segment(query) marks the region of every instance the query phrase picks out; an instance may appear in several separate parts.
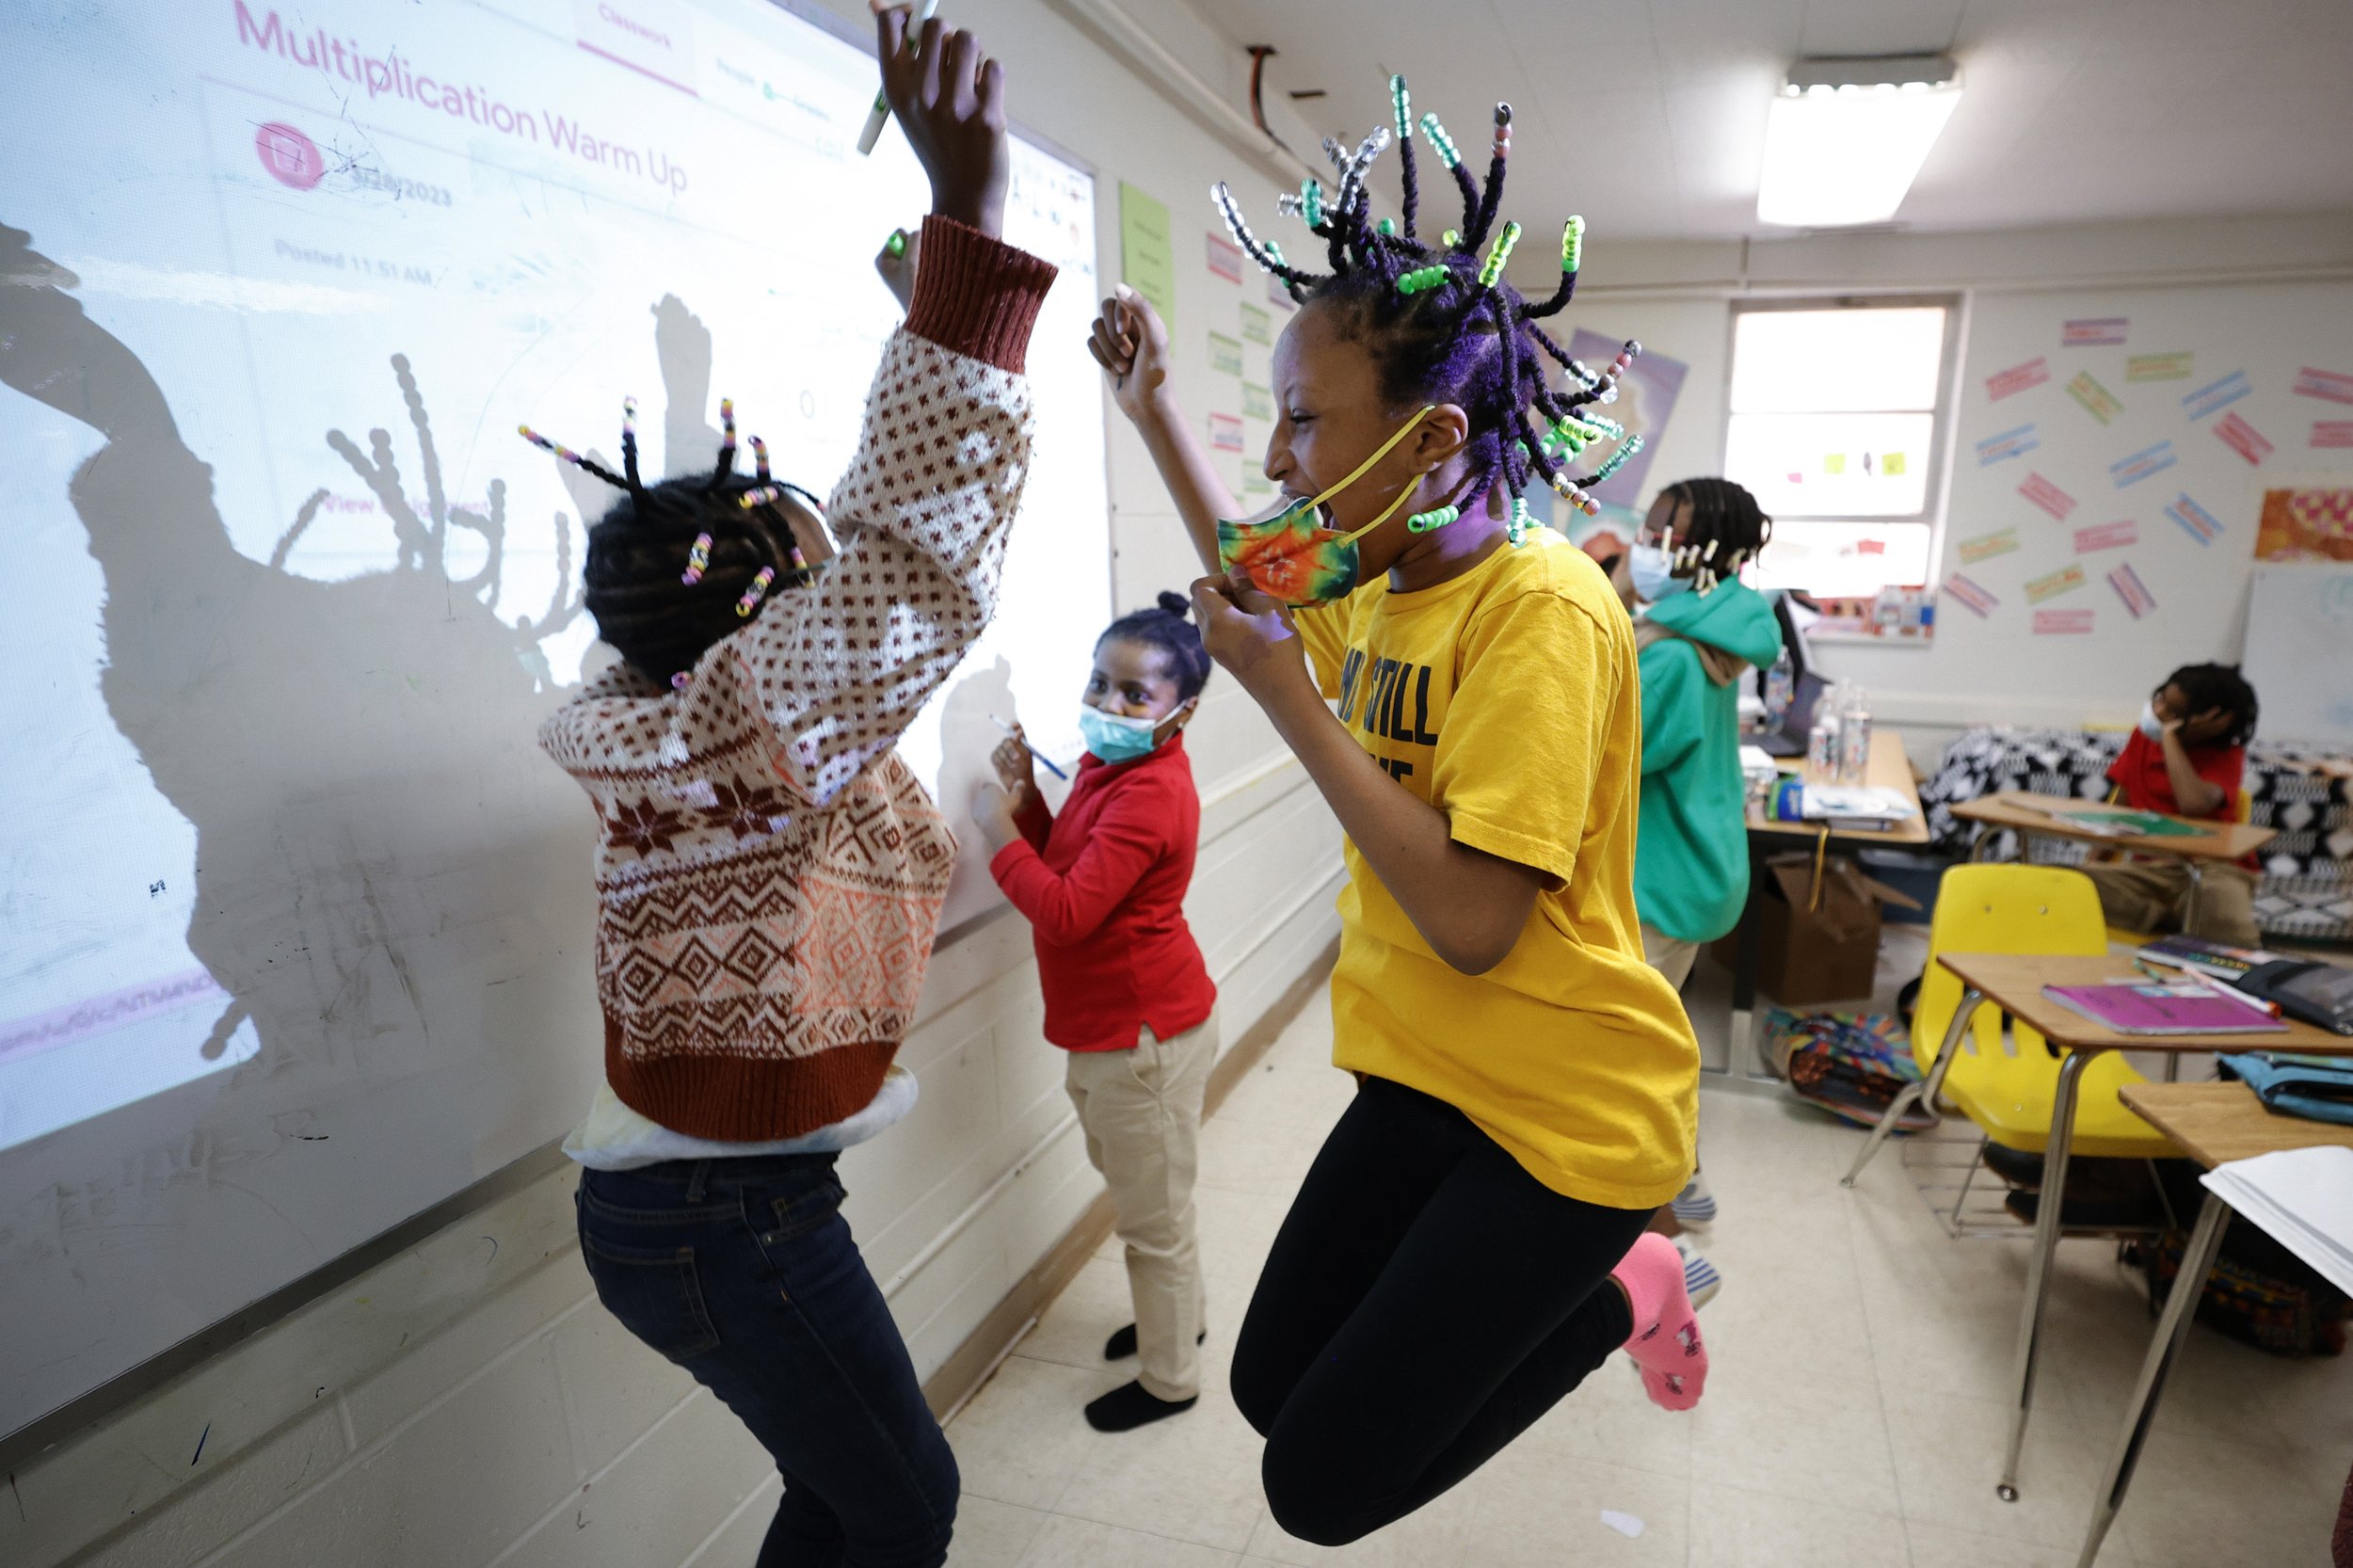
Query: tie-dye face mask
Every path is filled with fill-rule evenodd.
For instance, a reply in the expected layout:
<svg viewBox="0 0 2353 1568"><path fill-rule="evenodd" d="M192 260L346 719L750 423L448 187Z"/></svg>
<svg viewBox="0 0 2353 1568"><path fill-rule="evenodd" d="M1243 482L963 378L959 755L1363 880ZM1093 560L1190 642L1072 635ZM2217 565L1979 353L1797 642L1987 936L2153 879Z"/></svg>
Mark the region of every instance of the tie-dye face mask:
<svg viewBox="0 0 2353 1568"><path fill-rule="evenodd" d="M1345 478L1311 499L1284 497L1253 518L1218 521L1220 566L1227 571L1241 570L1256 587L1289 606L1300 607L1327 602L1345 597L1356 586L1361 564L1356 541L1386 521L1401 509L1417 488L1410 483L1380 516L1362 527L1345 534L1335 527L1327 503L1364 476L1417 426L1435 406L1425 406Z"/></svg>

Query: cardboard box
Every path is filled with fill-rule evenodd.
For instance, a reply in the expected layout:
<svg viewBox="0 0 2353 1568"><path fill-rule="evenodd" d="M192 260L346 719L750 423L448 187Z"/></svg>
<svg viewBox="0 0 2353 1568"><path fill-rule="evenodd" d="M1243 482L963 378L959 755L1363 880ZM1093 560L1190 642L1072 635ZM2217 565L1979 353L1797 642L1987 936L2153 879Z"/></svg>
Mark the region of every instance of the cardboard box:
<svg viewBox="0 0 2353 1568"><path fill-rule="evenodd" d="M1843 856L1826 856L1817 878L1812 852L1796 852L1768 860L1751 917L1758 920L1758 989L1784 1006L1795 1007L1868 998L1874 989L1883 902L1917 909L1917 901L1867 876L1854 860ZM1740 933L1737 930L1714 945L1719 961L1737 966Z"/></svg>

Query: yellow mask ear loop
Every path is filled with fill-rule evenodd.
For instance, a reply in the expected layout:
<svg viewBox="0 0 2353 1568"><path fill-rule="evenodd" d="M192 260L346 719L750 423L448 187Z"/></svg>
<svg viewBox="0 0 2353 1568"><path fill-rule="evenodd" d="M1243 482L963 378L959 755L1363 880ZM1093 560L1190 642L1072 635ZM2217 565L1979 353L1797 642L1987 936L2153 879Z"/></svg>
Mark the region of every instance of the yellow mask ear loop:
<svg viewBox="0 0 2353 1568"><path fill-rule="evenodd" d="M1404 424L1347 476L1311 500L1309 505L1317 508L1362 478L1385 457L1435 408L1436 405L1425 405ZM1371 522L1345 536L1340 543L1352 542L1388 520L1415 491L1416 485L1408 485L1386 510Z"/></svg>

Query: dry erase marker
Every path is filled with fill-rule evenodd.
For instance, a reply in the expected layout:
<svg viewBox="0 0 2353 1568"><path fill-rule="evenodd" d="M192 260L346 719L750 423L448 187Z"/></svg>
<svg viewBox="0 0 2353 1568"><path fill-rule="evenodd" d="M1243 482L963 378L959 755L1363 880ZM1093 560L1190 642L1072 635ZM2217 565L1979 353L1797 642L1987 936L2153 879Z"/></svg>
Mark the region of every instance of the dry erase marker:
<svg viewBox="0 0 2353 1568"><path fill-rule="evenodd" d="M858 139L857 148L861 155L870 155L877 143L890 113L886 91L878 90L868 119ZM939 0L923 0L920 11L912 22L907 36L912 45L920 29L936 13Z"/></svg>
<svg viewBox="0 0 2353 1568"><path fill-rule="evenodd" d="M1006 735L1018 741L1029 753L1058 778L1067 781L1068 774L1028 741L1016 726L992 713L991 718Z"/></svg>

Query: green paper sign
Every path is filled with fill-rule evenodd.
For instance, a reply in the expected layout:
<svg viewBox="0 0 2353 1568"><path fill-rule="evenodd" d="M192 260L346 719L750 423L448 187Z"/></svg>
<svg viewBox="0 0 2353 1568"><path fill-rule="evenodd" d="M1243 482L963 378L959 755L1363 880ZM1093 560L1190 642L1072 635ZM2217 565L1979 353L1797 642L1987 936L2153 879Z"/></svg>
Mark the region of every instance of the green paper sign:
<svg viewBox="0 0 2353 1568"><path fill-rule="evenodd" d="M1273 398L1269 389L1244 382L1241 389L1243 416L1248 419L1272 422L1274 416Z"/></svg>
<svg viewBox="0 0 2353 1568"><path fill-rule="evenodd" d="M1239 306L1241 335L1245 342L1270 346L1272 343L1271 316L1266 310L1245 303Z"/></svg>
<svg viewBox="0 0 2353 1568"><path fill-rule="evenodd" d="M1208 336L1210 369L1216 372L1240 376L1243 372L1242 346L1239 341L1211 331Z"/></svg>
<svg viewBox="0 0 2353 1568"><path fill-rule="evenodd" d="M1123 181L1119 185L1123 280L1147 299L1165 322L1174 323L1175 269L1168 208L1164 203Z"/></svg>

